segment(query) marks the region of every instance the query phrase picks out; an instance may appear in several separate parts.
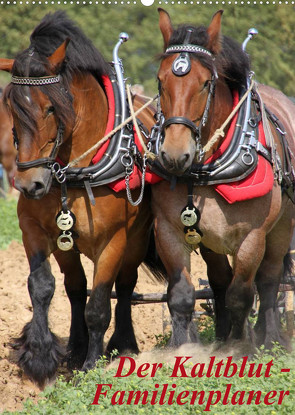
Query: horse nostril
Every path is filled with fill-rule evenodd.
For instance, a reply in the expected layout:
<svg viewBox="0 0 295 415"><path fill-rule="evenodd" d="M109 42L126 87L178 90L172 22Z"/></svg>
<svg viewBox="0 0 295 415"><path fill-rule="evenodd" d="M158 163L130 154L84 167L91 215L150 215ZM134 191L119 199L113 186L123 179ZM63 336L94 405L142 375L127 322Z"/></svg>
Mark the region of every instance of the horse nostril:
<svg viewBox="0 0 295 415"><path fill-rule="evenodd" d="M167 154L166 152L162 151L161 152L162 165L168 170L174 170L175 168L175 163L173 159L168 155Z"/></svg>
<svg viewBox="0 0 295 415"><path fill-rule="evenodd" d="M28 190L28 193L33 196L37 196L41 194L43 194L45 188L44 183L37 181L35 183L34 181Z"/></svg>
<svg viewBox="0 0 295 415"><path fill-rule="evenodd" d="M169 159L169 158L165 152L166 151L161 151L160 154L161 154L161 158L163 162L165 165L169 165L171 163Z"/></svg>
<svg viewBox="0 0 295 415"><path fill-rule="evenodd" d="M190 155L191 154L187 153L183 155L184 162L187 162L188 158L189 160Z"/></svg>
<svg viewBox="0 0 295 415"><path fill-rule="evenodd" d="M43 196L45 191L45 188L44 183L37 181L36 182L32 182L28 187L23 187L23 191L26 197L31 198L39 198Z"/></svg>
<svg viewBox="0 0 295 415"><path fill-rule="evenodd" d="M40 182L36 182L34 183L35 185L35 191L42 190L44 189L44 183Z"/></svg>
<svg viewBox="0 0 295 415"><path fill-rule="evenodd" d="M189 159L190 155L189 153L185 153L187 154L183 154L179 159L178 158L177 165L179 169L183 169L186 163Z"/></svg>

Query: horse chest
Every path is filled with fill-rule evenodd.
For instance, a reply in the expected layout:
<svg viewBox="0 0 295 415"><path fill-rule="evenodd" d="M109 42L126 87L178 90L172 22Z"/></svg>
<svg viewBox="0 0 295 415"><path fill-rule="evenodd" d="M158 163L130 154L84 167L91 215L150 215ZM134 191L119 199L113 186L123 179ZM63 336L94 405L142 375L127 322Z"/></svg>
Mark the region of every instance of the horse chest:
<svg viewBox="0 0 295 415"><path fill-rule="evenodd" d="M198 226L203 234L202 243L208 248L218 253L233 255L249 233L258 226L263 226L265 216L260 214L263 206L266 207L268 197L261 201L254 202L255 207L250 209L247 202L241 202L230 205L211 187L207 186L194 187L194 204L200 213L200 219ZM167 234L171 235L175 232L178 241L184 241L184 228L180 220L180 213L187 203L187 187L184 185L178 185L173 192L165 183L153 187L153 199L154 213L159 227Z"/></svg>
<svg viewBox="0 0 295 415"><path fill-rule="evenodd" d="M202 243L207 247L218 253L225 254L233 254L237 249L241 242L251 230L251 225L239 212L241 206L235 206L224 203L221 197L216 197L216 192L210 188L205 189L201 187L194 198L194 205L200 210L200 215L199 228L203 234Z"/></svg>

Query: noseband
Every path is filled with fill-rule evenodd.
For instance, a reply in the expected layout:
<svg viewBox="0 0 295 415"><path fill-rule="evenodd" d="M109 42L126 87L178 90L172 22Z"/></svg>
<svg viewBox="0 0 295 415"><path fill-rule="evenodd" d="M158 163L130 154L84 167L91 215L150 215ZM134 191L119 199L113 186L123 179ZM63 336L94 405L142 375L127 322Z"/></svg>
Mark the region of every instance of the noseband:
<svg viewBox="0 0 295 415"><path fill-rule="evenodd" d="M188 118L181 116L173 116L164 121L161 127L161 133L163 137L165 134L165 129L172 124L180 124L184 125L190 129L197 146L196 153L198 162L202 161L204 154L201 144L201 130L207 123L211 100L214 95L216 81L218 78L217 72L215 66L213 66L213 72L210 83L209 91L204 111L200 122L198 126ZM172 72L177 76L185 76L191 69L189 53L199 53L204 54L210 57L214 60L215 59L211 52L210 52L204 48L197 45L185 44L181 45L173 45L168 47L165 53L170 54L181 53L174 61L172 65Z"/></svg>
<svg viewBox="0 0 295 415"><path fill-rule="evenodd" d="M16 164L19 170L26 170L32 168L32 167L45 166L50 169L55 161L58 151L59 147L63 142L64 124L60 121L59 122L57 133L53 147L49 156L42 158L26 162L19 162L17 158ZM12 76L11 83L18 85L25 86L35 86L48 85L52 84L59 83L61 79L60 75L55 76L31 77L24 77ZM18 146L18 139L15 128L13 128L13 133L14 143Z"/></svg>
<svg viewBox="0 0 295 415"><path fill-rule="evenodd" d="M185 117L179 116L174 116L176 117L171 117L169 118L163 123L162 128L162 132L163 132L165 128L166 128L172 124L182 124L186 126L191 129L192 132L195 137L198 137L200 132L199 131L199 127L196 126L194 122Z"/></svg>

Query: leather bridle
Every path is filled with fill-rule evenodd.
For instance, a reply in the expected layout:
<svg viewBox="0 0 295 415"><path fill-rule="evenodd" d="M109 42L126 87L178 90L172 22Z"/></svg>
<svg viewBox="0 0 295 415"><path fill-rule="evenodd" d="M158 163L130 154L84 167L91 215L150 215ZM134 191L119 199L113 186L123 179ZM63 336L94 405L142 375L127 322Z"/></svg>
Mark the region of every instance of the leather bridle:
<svg viewBox="0 0 295 415"><path fill-rule="evenodd" d="M198 127L194 122L187 118L182 116L174 116L169 118L165 120L161 126L161 134L164 138L166 128L173 124L180 124L184 125L190 129L197 146L196 152L196 156L197 160L201 162L203 158L204 154L201 144L201 129L205 126L207 122L212 98L214 95L216 82L218 78L217 71L214 64L213 67L213 71L206 103L204 111ZM214 60L215 59L211 52L197 45L185 44L181 45L175 45L169 46L166 50L165 54L172 54L179 53L185 58L189 61L189 54L194 53L199 53L204 54L210 57ZM190 63L188 66L189 70L187 70L183 73L175 72L173 66L175 62L180 57L177 57L173 63L172 68L173 73L177 76L185 76L190 70Z"/></svg>
<svg viewBox="0 0 295 415"><path fill-rule="evenodd" d="M29 169L33 167L44 166L47 168L51 169L55 161L59 148L63 142L64 124L59 120L57 132L53 147L49 156L30 161L24 162L19 162L17 157L16 163L19 170L25 170ZM61 75L52 75L54 76L32 77L24 77L12 76L11 83L21 86L37 86L48 85L52 84L59 83L61 79ZM13 136L15 145L18 146L18 139L15 128L13 128Z"/></svg>

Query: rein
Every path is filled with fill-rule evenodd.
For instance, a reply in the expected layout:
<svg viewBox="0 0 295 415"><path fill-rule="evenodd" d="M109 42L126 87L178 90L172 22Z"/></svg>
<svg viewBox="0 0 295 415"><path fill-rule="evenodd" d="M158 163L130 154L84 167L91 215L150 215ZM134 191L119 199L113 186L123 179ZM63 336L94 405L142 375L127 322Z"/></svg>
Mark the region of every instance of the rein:
<svg viewBox="0 0 295 415"><path fill-rule="evenodd" d="M251 92L255 84L254 80L252 79L251 78L251 83L249 87L245 93L236 106L229 115L220 128L216 129L216 131L203 148L204 153L205 153L211 149L217 141L219 137L223 137L226 135L225 134L224 130L229 123L238 111Z"/></svg>
<svg viewBox="0 0 295 415"><path fill-rule="evenodd" d="M140 108L132 115L127 118L119 125L114 129L111 131L95 144L78 157L70 162L67 166L63 168L63 170L67 170L66 169L74 166L77 164L90 153L99 148L112 136L118 131L122 129L125 125L126 126L131 120L132 122L134 115L135 117L139 114L145 109L155 100L159 97L156 95L147 102Z"/></svg>

